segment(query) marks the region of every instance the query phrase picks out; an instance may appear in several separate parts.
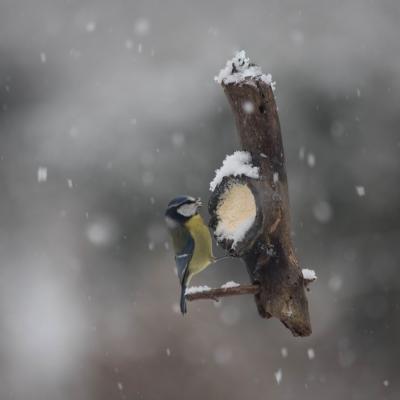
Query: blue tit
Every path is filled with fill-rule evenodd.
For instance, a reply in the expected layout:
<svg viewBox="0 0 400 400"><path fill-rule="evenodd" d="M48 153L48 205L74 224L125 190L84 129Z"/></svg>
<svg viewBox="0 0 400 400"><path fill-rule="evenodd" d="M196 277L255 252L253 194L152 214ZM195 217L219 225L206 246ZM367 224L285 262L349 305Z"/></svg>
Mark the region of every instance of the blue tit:
<svg viewBox="0 0 400 400"><path fill-rule="evenodd" d="M193 276L203 270L216 260L212 253L212 239L208 228L198 211L202 204L200 199L196 199L189 196L179 196L172 200L168 205L165 214L166 222L172 238L178 275L181 285L180 308L183 315L187 310L186 306L185 295L186 288Z"/></svg>

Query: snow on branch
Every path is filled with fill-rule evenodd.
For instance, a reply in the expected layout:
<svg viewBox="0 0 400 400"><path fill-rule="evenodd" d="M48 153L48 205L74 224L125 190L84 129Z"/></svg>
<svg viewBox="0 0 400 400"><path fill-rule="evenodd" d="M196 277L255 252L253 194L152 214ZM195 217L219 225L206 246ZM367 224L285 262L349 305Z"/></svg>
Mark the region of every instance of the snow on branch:
<svg viewBox="0 0 400 400"><path fill-rule="evenodd" d="M225 289L230 288L236 287L240 286L240 284L233 281L229 281L229 282L224 283L226 284L221 285L221 288Z"/></svg>
<svg viewBox="0 0 400 400"><path fill-rule="evenodd" d="M223 178L230 175L235 176L245 175L250 178L257 179L259 178L259 168L252 165L252 161L251 154L246 151L236 151L232 154L226 156L221 167L215 171L215 175L214 179L210 183L210 191L214 191L218 184L220 184Z"/></svg>
<svg viewBox="0 0 400 400"><path fill-rule="evenodd" d="M316 280L317 278L317 276L314 270L308 269L302 269L302 271L303 279L308 282L312 282Z"/></svg>
<svg viewBox="0 0 400 400"><path fill-rule="evenodd" d="M260 286L257 284L253 284L241 285L238 283L230 281L217 288L212 288L205 286L190 287L186 289L185 296L188 301L191 301L203 299L207 299L217 301L219 301L219 298L239 295L250 294L257 295L260 291ZM304 287L311 283L317 279L314 271L310 270L306 270L314 273L314 277L303 273L303 277Z"/></svg>
<svg viewBox="0 0 400 400"><path fill-rule="evenodd" d="M185 291L185 295L196 294L196 293L200 293L211 290L211 288L205 285L203 286L198 286L188 287Z"/></svg>
<svg viewBox="0 0 400 400"><path fill-rule="evenodd" d="M230 60L228 60L225 67L221 69L218 75L213 79L220 84L241 83L245 82L247 78L251 78L250 82L253 80L261 80L275 90L276 83L272 81L272 77L271 74L264 74L260 67L250 62L250 59L246 55L245 51L241 50Z"/></svg>

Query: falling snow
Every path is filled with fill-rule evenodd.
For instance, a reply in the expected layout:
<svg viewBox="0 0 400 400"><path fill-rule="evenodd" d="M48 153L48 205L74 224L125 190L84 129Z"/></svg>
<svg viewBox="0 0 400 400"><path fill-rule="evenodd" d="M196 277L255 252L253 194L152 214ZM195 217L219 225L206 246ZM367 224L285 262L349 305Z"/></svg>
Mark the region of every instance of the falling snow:
<svg viewBox="0 0 400 400"><path fill-rule="evenodd" d="M364 186L357 186L355 187L357 195L361 197L365 196L366 193L365 188Z"/></svg>
<svg viewBox="0 0 400 400"><path fill-rule="evenodd" d="M242 107L245 112L245 113L250 114L254 112L255 108L253 102L250 101L246 101L242 103Z"/></svg>
<svg viewBox="0 0 400 400"><path fill-rule="evenodd" d="M303 147L302 146L299 150L299 158L300 160L304 160L305 156L305 148Z"/></svg>
<svg viewBox="0 0 400 400"><path fill-rule="evenodd" d="M125 45L126 49L127 49L129 50L133 48L133 44L132 40L128 39L125 41Z"/></svg>
<svg viewBox="0 0 400 400"><path fill-rule="evenodd" d="M142 181L144 186L151 186L154 182L155 177L154 176L153 172L149 170L145 171L144 171L142 175Z"/></svg>
<svg viewBox="0 0 400 400"><path fill-rule="evenodd" d="M86 25L86 27L85 28L88 33L91 33L95 31L96 29L96 23L93 21L89 21Z"/></svg>
<svg viewBox="0 0 400 400"><path fill-rule="evenodd" d="M220 316L223 323L229 326L232 326L239 322L240 318L240 310L236 307L231 305L227 305L227 306L222 307Z"/></svg>
<svg viewBox="0 0 400 400"><path fill-rule="evenodd" d="M274 374L276 382L278 383L278 385L281 383L282 379L282 369L278 369Z"/></svg>
<svg viewBox="0 0 400 400"><path fill-rule="evenodd" d="M39 167L37 171L37 180L39 183L42 182L46 182L48 177L48 171L46 167Z"/></svg>
<svg viewBox="0 0 400 400"><path fill-rule="evenodd" d="M328 284L329 289L334 292L338 292L342 287L343 282L342 281L341 277L337 275L333 276L329 279Z"/></svg>
<svg viewBox="0 0 400 400"><path fill-rule="evenodd" d="M88 225L86 231L86 236L90 243L96 246L105 246L109 245L114 242L117 238L117 227L113 221L107 218L99 218L99 219L89 224Z"/></svg>
<svg viewBox="0 0 400 400"><path fill-rule="evenodd" d="M225 345L221 345L216 348L214 354L214 358L216 363L220 365L222 365L226 364L231 361L232 357L232 352L231 348Z"/></svg>
<svg viewBox="0 0 400 400"><path fill-rule="evenodd" d="M172 303L172 311L176 314L180 314L180 307L178 303L174 303L173 305Z"/></svg>
<svg viewBox="0 0 400 400"><path fill-rule="evenodd" d="M138 35L143 36L147 35L150 31L150 22L145 18L139 18L135 23L135 33Z"/></svg>
<svg viewBox="0 0 400 400"><path fill-rule="evenodd" d="M312 153L308 153L307 158L307 163L310 168L313 168L315 166L316 162L315 155Z"/></svg>
<svg viewBox="0 0 400 400"><path fill-rule="evenodd" d="M180 132L176 132L172 135L171 139L172 143L173 144L175 148L182 148L185 142L185 136Z"/></svg>
<svg viewBox="0 0 400 400"><path fill-rule="evenodd" d="M320 201L313 205L313 214L317 221L318 221L322 223L326 223L330 221L332 217L332 213L333 214L331 205L326 201Z"/></svg>

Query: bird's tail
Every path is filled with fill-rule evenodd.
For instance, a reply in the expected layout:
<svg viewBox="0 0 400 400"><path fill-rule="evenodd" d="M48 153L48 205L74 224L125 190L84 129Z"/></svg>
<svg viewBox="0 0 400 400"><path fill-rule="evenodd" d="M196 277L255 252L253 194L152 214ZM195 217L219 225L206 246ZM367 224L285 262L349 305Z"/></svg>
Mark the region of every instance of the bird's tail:
<svg viewBox="0 0 400 400"><path fill-rule="evenodd" d="M186 284L182 284L181 289L180 306L181 312L183 316L187 311L187 308L185 296L186 288Z"/></svg>

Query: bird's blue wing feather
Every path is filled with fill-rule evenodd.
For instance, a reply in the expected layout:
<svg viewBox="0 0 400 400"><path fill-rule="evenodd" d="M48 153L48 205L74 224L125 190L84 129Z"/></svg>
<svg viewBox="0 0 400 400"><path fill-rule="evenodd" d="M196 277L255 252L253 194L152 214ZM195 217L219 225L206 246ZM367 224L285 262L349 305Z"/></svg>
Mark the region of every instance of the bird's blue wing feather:
<svg viewBox="0 0 400 400"><path fill-rule="evenodd" d="M175 258L178 275L179 279L181 283L185 283L185 277L189 263L192 257L194 250L194 241L192 237L188 231L186 243L182 249L176 253Z"/></svg>
<svg viewBox="0 0 400 400"><path fill-rule="evenodd" d="M184 315L187 311L186 300L185 298L186 286L189 275L189 264L193 254L194 248L194 241L190 234L186 245L183 249L181 254L176 254L175 258L178 274L181 286L180 305L181 313Z"/></svg>
<svg viewBox="0 0 400 400"><path fill-rule="evenodd" d="M181 310L182 314L185 314L187 309L186 308L185 293L187 280L189 276L189 264L191 259L193 255L195 245L194 240L187 228L181 225L178 225L171 229L170 228L173 241L174 248L175 254L175 258L178 275L181 286L180 305Z"/></svg>

